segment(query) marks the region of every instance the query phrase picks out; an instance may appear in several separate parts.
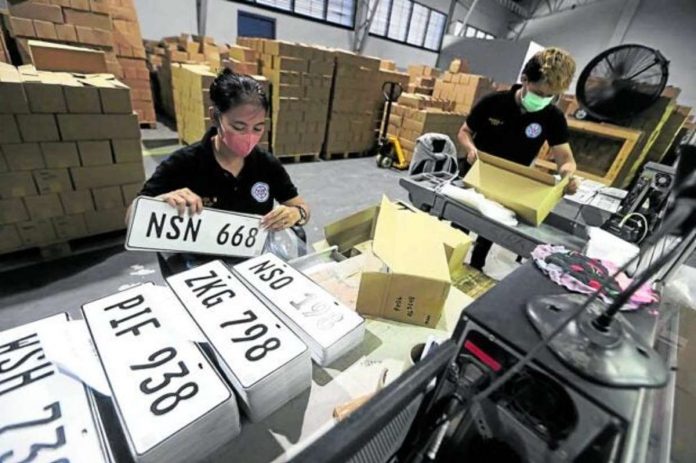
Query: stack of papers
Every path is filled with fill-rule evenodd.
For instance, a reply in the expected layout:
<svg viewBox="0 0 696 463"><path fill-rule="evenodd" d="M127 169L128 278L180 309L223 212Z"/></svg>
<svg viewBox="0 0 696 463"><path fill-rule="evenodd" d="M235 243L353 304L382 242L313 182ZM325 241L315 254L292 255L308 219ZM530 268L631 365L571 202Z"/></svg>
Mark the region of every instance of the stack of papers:
<svg viewBox="0 0 696 463"><path fill-rule="evenodd" d="M63 313L7 330L0 333L0 461L33 461L36 456L41 461L100 462L113 461L106 438L102 431L91 391L78 379L63 372L51 361L42 342L42 333L62 332L69 324L67 314Z"/></svg>
<svg viewBox="0 0 696 463"><path fill-rule="evenodd" d="M361 343L364 335L364 319L338 301L313 281L272 254L266 254L237 265L233 269L236 275L240 277L256 295L262 299L310 348L313 361L322 366L328 365L348 352Z"/></svg>
<svg viewBox="0 0 696 463"><path fill-rule="evenodd" d="M311 386L312 369L310 351L300 339L220 261L215 261L168 278L167 282L203 332L210 348L223 373L237 393L244 411L252 421L258 421L269 415Z"/></svg>
<svg viewBox="0 0 696 463"><path fill-rule="evenodd" d="M143 284L84 305L82 311L111 390L111 395L133 459L138 462L186 462L201 459L240 433L239 413L233 393L218 374L195 341L201 335L187 312L169 290L149 284Z"/></svg>

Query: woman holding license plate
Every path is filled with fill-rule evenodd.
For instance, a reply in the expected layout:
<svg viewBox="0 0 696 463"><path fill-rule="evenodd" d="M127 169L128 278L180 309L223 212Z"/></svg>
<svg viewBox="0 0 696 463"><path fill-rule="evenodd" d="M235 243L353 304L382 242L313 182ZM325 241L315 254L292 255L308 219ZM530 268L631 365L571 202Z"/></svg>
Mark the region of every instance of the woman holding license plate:
<svg viewBox="0 0 696 463"><path fill-rule="evenodd" d="M213 103L209 110L214 126L210 128L199 142L176 151L161 163L153 174L145 183L139 195L155 197L162 199L178 210L181 216L188 210L190 214L198 214L206 207L264 216L261 223L264 228L275 231L306 224L310 215L308 206L301 197L281 163L272 155L258 146L264 132L266 116L269 106L267 97L259 83L251 77L236 74L226 68L216 78L210 87L210 97ZM274 208L275 201L280 205Z"/></svg>

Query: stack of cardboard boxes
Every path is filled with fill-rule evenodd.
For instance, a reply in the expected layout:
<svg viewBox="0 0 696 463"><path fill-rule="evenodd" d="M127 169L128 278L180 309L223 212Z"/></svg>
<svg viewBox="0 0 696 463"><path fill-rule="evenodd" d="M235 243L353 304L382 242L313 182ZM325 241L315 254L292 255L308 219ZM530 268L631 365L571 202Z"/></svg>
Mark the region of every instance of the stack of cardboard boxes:
<svg viewBox="0 0 696 463"><path fill-rule="evenodd" d="M449 136L455 144L458 153L462 153L463 149L457 138L457 133L465 121L465 117L457 113L445 111L439 108L425 107L422 100L418 98L412 98L408 94L406 99L400 99L398 104L393 105L388 124L388 134L397 136L407 161L411 160L415 147L417 138L426 133L439 133Z"/></svg>
<svg viewBox="0 0 696 463"><path fill-rule="evenodd" d="M112 21L106 5L103 1L93 0L28 0L26 1L9 3L9 15L3 19L10 36L15 40L24 64L33 62L28 43L30 38L90 47L105 51L109 73L120 75L121 68L116 56Z"/></svg>
<svg viewBox="0 0 696 463"><path fill-rule="evenodd" d="M314 159L318 158L324 142L334 68L334 54L329 50L292 43L272 40L240 38L238 44L258 51L261 55L262 74L267 78L271 86L272 102L272 131L271 148L276 157L297 157L303 155L311 155Z"/></svg>
<svg viewBox="0 0 696 463"><path fill-rule="evenodd" d="M221 60L227 56L227 45L218 46L210 37L191 36L187 34L181 34L180 36L163 38L156 47L151 43L147 44L151 51L149 61L150 69L157 72L157 77L160 93L159 97L162 111L172 119L176 119L176 112L174 97L176 90L173 86L172 73L172 65L183 63L208 65L214 73L221 67Z"/></svg>
<svg viewBox="0 0 696 463"><path fill-rule="evenodd" d="M6 46L4 38L4 34L0 34L0 62L2 62L6 63L10 62L9 54Z"/></svg>
<svg viewBox="0 0 696 463"><path fill-rule="evenodd" d="M345 51L335 50L336 68L331 99L331 111L329 117L326 138L325 153L329 159L335 154L354 152L365 152L373 146L375 141L375 99L379 98L382 89L379 87L380 59L361 56Z"/></svg>
<svg viewBox="0 0 696 463"><path fill-rule="evenodd" d="M227 57L223 57L223 64L230 69L239 74L250 75L260 75L260 61L261 55L257 50L239 45L227 45Z"/></svg>
<svg viewBox="0 0 696 463"><path fill-rule="evenodd" d="M407 90L409 93L413 93L427 95L433 95L436 79L439 75L439 71L437 69L424 65L412 65L408 67L408 73L410 78Z"/></svg>
<svg viewBox="0 0 696 463"><path fill-rule="evenodd" d="M212 124L209 113L209 108L212 104L209 89L216 75L207 65L195 64L181 64L173 63L172 68L172 76L174 87L177 91L174 95L178 133L180 138L184 143L189 144L199 141ZM264 133L264 137L259 144L263 149L268 149L268 130ZM267 81L261 76L255 76L267 93L268 89ZM271 125L269 120L266 125Z"/></svg>
<svg viewBox="0 0 696 463"><path fill-rule="evenodd" d="M451 62L449 70L445 72L436 80L433 93L433 98L449 101L455 104L454 111L464 114L468 114L473 106L483 97L488 94L497 90L492 79L484 76L474 75L468 73L468 65L465 60L455 59Z"/></svg>
<svg viewBox="0 0 696 463"><path fill-rule="evenodd" d="M131 88L132 106L141 124L154 124L156 120L153 97L151 89L149 73L145 59L146 55L142 42L141 32L133 0L100 0L107 8L107 12L111 14L113 29L114 45L117 57L122 69L122 74L116 75ZM92 1L96 4L96 0Z"/></svg>
<svg viewBox="0 0 696 463"><path fill-rule="evenodd" d="M0 253L51 244L125 228L124 217L126 207L141 188L144 176L138 119L132 112L128 87L111 77L100 75L87 76L36 71L32 66L16 67L0 63L0 191Z"/></svg>

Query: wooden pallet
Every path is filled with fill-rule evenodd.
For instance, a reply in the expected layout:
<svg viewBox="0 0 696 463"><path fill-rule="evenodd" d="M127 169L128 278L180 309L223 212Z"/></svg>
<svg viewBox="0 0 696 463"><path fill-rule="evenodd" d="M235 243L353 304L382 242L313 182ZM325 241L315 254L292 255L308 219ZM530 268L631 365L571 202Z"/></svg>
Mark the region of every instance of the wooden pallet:
<svg viewBox="0 0 696 463"><path fill-rule="evenodd" d="M279 160L283 163L287 163L310 162L314 162L319 160L319 153L313 154L286 154L277 156Z"/></svg>
<svg viewBox="0 0 696 463"><path fill-rule="evenodd" d="M570 144L577 162L577 175L581 177L609 185L613 183L631 154L642 133L641 131L603 123L598 123L568 118L569 131L577 133L581 136L589 136L600 140L604 139L617 145L617 149L601 155L594 149L590 149L586 154L579 146L573 146L572 135ZM547 144L534 162L536 167L555 172L557 168L556 164L550 157L550 153ZM598 172L598 165L603 163L604 167L600 169L604 172Z"/></svg>
<svg viewBox="0 0 696 463"><path fill-rule="evenodd" d="M368 150L364 151L356 152L348 152L328 153L324 153L320 156L325 160L348 159L359 158L371 156L373 154Z"/></svg>
<svg viewBox="0 0 696 463"><path fill-rule="evenodd" d="M124 247L126 230L123 229L95 235L78 238L62 242L56 242L39 246L24 248L0 255L0 273L49 261L71 256L117 247Z"/></svg>

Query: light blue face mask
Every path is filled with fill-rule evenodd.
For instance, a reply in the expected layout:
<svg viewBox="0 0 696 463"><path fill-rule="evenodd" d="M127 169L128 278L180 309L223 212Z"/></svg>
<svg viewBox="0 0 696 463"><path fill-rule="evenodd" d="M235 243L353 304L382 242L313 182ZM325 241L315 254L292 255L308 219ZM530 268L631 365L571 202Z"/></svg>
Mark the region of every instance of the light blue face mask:
<svg viewBox="0 0 696 463"><path fill-rule="evenodd" d="M542 97L533 92L527 90L521 100L521 103L525 110L529 112L536 112L542 110L550 104L552 103L554 96L546 97Z"/></svg>

